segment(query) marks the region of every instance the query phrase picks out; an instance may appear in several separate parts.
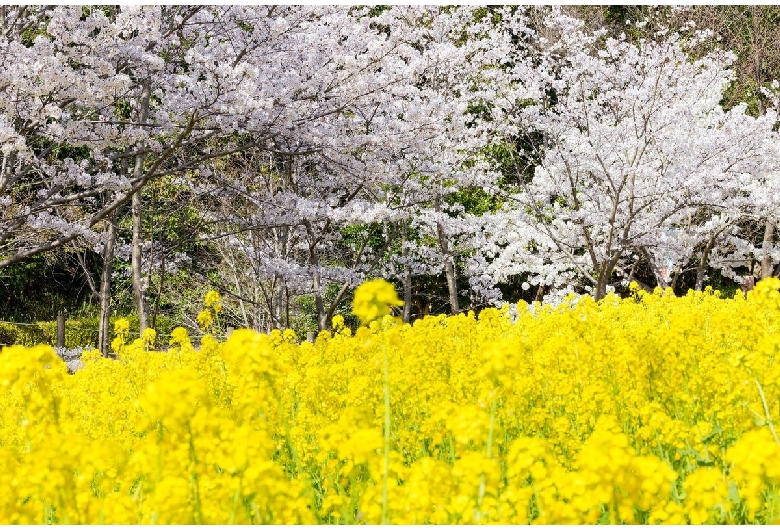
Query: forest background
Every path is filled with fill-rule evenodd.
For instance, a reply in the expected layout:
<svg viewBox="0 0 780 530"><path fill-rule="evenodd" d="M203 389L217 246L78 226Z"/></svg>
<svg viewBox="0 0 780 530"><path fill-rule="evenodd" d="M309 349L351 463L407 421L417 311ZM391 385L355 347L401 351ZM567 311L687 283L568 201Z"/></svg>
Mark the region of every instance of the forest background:
<svg viewBox="0 0 780 530"><path fill-rule="evenodd" d="M455 313L524 300L556 303L569 291L601 298L609 292L627 293L631 280L648 289L661 285L681 293L711 285L730 296L749 274L761 278L780 274L776 208L780 194L780 145L777 134L780 68L780 8L772 6L573 6L560 8L187 6L149 7L35 7L0 8L0 301L0 343L46 341L58 314L67 314L71 345L94 345L106 352L111 318L130 315L135 334L151 326L162 336L177 324L196 332L205 294L212 289L222 294L219 328L293 329L300 335L329 327L334 314L348 316L352 291L364 280L383 276L396 284L405 304L400 314L407 321L437 313Z"/></svg>

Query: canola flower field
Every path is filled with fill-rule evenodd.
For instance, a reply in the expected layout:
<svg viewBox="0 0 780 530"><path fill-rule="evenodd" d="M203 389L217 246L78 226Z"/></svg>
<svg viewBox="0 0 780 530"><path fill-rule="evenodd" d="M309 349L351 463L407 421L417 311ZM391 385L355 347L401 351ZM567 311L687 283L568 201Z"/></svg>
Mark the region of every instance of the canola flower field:
<svg viewBox="0 0 780 530"><path fill-rule="evenodd" d="M388 314L399 302L391 286L379 279L358 288L353 311L366 324L353 333L336 316L333 333L321 332L314 343L300 342L291 331L262 334L238 329L222 344L207 334L196 348L183 329L177 329L168 352L153 351L153 331L130 344L122 321L117 326L116 361L87 353L84 368L71 375L50 347L9 347L0 352L0 523L545 523L780 523L780 447L774 422L780 423L780 279L761 281L746 298L722 299L712 290L676 298L671 292L639 293L622 300L612 294L598 304L589 298L569 299L559 307L519 305L516 311L492 309L451 317L428 317L407 326ZM212 292L199 322L206 328L214 327L221 302Z"/></svg>

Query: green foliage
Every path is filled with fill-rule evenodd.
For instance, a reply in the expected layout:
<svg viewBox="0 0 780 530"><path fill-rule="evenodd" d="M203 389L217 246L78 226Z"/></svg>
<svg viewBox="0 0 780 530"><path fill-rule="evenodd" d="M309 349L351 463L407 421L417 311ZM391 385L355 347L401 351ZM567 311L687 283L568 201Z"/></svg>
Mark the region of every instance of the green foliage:
<svg viewBox="0 0 780 530"><path fill-rule="evenodd" d="M510 141L494 144L484 149L484 155L502 175L497 184L499 188L510 192L529 182L533 175L534 168L540 164L543 153L542 145L543 141L541 134L529 131Z"/></svg>
<svg viewBox="0 0 780 530"><path fill-rule="evenodd" d="M68 261L68 252L63 250L58 252L32 258L25 262L4 268L0 272L0 298L3 302L0 306L0 320L29 322L37 320L54 320L59 311L63 310L73 315L80 315L89 310L91 293L84 278ZM88 262L96 267L94 260L97 256L87 255Z"/></svg>
<svg viewBox="0 0 780 530"><path fill-rule="evenodd" d="M344 245L358 249L362 248L364 245L368 248L374 251L380 250L385 244L385 238L382 229L381 223L367 223L365 224L355 224L341 229Z"/></svg>
<svg viewBox="0 0 780 530"><path fill-rule="evenodd" d="M314 295L304 295L297 298L292 304L290 318L290 328L293 329L298 337L305 337L308 332L318 332L316 305ZM345 326L355 329L359 326L359 321L352 313L352 294L346 294L340 301L333 313L333 316L340 315L344 318ZM328 284L325 289L323 295L323 303L326 309L331 305L341 287L340 285L334 284Z"/></svg>
<svg viewBox="0 0 780 530"><path fill-rule="evenodd" d="M40 26L31 25L24 30L21 35L21 41L24 46L28 48L32 47L36 38L42 35L51 38L48 34L46 30L46 25L48 22L48 18L44 22L44 24L38 25Z"/></svg>
<svg viewBox="0 0 780 530"><path fill-rule="evenodd" d="M730 299L740 290L740 286L736 282L729 278L722 276L719 270L710 270L708 275L709 277L706 283L714 289L720 291L721 295L721 298Z"/></svg>
<svg viewBox="0 0 780 530"><path fill-rule="evenodd" d="M376 5L371 7L371 8L367 14L368 17L372 18L377 17L384 12L389 10L393 6L389 5Z"/></svg>
<svg viewBox="0 0 780 530"><path fill-rule="evenodd" d="M454 193L449 194L446 198L446 202L451 205L460 204L465 208L465 212L476 215L481 215L488 212L495 212L500 208L501 204L500 199L494 195L486 192L481 188L477 187L463 188Z"/></svg>
<svg viewBox="0 0 780 530"><path fill-rule="evenodd" d="M657 10L654 6L631 5L612 5L605 8L604 17L605 23L609 26L617 33L624 33L630 41L637 42L646 37L648 33L634 23L643 21L653 16L658 16ZM626 24L627 21L634 22L631 24Z"/></svg>

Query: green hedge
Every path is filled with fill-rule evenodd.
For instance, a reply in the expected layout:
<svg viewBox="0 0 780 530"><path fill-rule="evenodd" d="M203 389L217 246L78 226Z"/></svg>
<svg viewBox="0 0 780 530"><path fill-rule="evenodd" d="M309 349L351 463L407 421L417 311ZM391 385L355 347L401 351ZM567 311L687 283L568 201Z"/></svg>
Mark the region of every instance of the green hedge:
<svg viewBox="0 0 780 530"><path fill-rule="evenodd" d="M31 346L39 344L47 344L56 345L56 338L57 326L56 321L41 321L30 324L24 324L0 323L0 345L18 345ZM65 347L70 348L92 346L96 346L98 337L98 317L86 317L78 319L67 319L65 325ZM113 327L116 320L120 318L126 318L130 325L130 338L139 336L139 323L136 315L122 317L117 315L110 319L110 332L113 339ZM169 317L158 315L156 325L158 335L168 336L173 328L176 327ZM158 341L158 345L167 343L167 337L162 337Z"/></svg>
<svg viewBox="0 0 780 530"><path fill-rule="evenodd" d="M27 346L37 344L46 343L49 341L41 327L36 324L32 325L17 325L9 323L0 322L0 345L10 345L19 344Z"/></svg>

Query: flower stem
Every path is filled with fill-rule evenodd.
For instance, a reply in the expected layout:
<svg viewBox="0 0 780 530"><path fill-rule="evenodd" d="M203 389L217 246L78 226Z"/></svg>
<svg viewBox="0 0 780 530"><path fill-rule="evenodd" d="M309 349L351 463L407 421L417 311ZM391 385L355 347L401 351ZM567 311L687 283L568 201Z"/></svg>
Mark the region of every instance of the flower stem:
<svg viewBox="0 0 780 530"><path fill-rule="evenodd" d="M386 341L383 345L383 380L384 402L384 464L383 479L382 502L382 525L389 524L388 509L388 485L390 457L390 396L389 373L389 361Z"/></svg>

